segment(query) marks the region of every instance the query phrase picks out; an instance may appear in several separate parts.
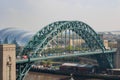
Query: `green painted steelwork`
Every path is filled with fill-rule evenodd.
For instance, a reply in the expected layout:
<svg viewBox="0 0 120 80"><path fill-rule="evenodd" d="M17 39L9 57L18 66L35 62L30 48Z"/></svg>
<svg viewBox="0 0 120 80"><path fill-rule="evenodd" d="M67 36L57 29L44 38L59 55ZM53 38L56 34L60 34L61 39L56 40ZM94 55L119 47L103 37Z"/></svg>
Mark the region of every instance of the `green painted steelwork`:
<svg viewBox="0 0 120 80"><path fill-rule="evenodd" d="M95 55L96 58L100 66L102 66L106 63L107 63L106 68L113 68L113 60L111 56L114 52L110 51L112 52L106 52L106 50L103 44L103 42L98 35L90 26L83 22L79 21L59 21L52 23L48 25L36 33L30 41L26 45L21 53L21 55L27 55L28 57L28 59L24 60L17 61L17 65L21 65L19 66L18 67L18 71L19 73L17 77L17 80L21 80L25 78L24 77L29 70L33 62L44 59L57 58L66 57L75 56L82 55L80 56L87 55ZM57 37L57 35L61 33L61 38L62 36L62 32L68 30L69 30L77 34L77 35L81 36L81 37L87 44L91 51L94 51L91 53L92 52L81 53L71 54L63 55L59 55L62 53L56 53L60 56L50 56L46 57L42 56L38 58L30 58L29 54L31 53L31 52L35 54L39 53L41 54L44 49L48 44L51 41L56 37ZM99 49L100 49L100 52L94 52L95 50ZM43 54L45 54L44 52ZM66 42L65 43L66 45Z"/></svg>
<svg viewBox="0 0 120 80"><path fill-rule="evenodd" d="M56 36L60 33L66 30L70 30L74 32L83 38L88 45L90 49L94 51L96 49L100 49L104 51L105 49L105 48L102 41L95 31L89 26L86 24L82 22L78 21L57 21L59 22L55 22L45 27L38 32L28 43L25 47L22 53L23 54L29 54L30 52L31 51L37 53L39 51L40 53L49 42L50 41Z"/></svg>
<svg viewBox="0 0 120 80"><path fill-rule="evenodd" d="M88 52L78 53L80 52L73 54L68 54L64 55L52 56L43 57L31 58L30 62L32 62L36 61L49 59L60 58L67 57L80 56L84 56L88 55L86 56L91 55L95 55L95 56L103 53L102 51L97 52L93 51L95 52ZM23 59L21 60L17 60L16 63L19 64L28 62L28 59ZM108 54L106 55L110 54L110 55L116 52L116 49L113 50L105 51L104 54Z"/></svg>

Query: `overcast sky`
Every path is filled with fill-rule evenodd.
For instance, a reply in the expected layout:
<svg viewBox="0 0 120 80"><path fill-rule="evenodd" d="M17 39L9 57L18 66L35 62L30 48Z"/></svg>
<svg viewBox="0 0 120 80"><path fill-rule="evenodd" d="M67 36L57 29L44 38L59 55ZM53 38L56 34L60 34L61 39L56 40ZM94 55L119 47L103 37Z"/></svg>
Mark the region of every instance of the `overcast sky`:
<svg viewBox="0 0 120 80"><path fill-rule="evenodd" d="M107 31L116 30L120 30L120 0L0 0L0 28L12 27L16 27L21 28L26 30L27 29L34 32L39 30L50 23L55 22L53 21L68 20L77 20L82 21L86 23L91 26L91 27L97 31Z"/></svg>

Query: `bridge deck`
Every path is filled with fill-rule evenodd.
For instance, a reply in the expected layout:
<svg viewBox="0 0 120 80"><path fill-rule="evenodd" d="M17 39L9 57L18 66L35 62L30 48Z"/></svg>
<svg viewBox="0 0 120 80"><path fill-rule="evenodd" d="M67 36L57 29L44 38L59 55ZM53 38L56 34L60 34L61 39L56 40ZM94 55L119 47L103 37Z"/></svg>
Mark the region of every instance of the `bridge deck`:
<svg viewBox="0 0 120 80"><path fill-rule="evenodd" d="M99 52L95 51L97 52L89 52L79 53L69 54L61 55L53 56L49 56L43 57L45 56L34 58L30 58L30 62L38 61L39 60L52 59L57 58L68 57L79 56L92 55L102 54L104 52L100 51ZM20 60L16 60L16 62L17 64L22 63L28 62L28 59L22 59ZM105 51L104 54L115 53L116 51L116 49L112 49L114 50Z"/></svg>

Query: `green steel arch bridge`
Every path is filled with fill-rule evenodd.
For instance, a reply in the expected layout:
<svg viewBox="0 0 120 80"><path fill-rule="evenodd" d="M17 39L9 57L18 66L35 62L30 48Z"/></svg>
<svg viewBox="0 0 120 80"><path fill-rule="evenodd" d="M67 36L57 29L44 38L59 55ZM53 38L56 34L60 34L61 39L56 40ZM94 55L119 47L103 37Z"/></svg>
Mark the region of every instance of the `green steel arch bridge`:
<svg viewBox="0 0 120 80"><path fill-rule="evenodd" d="M29 57L26 59L21 59L16 61L17 80L23 80L26 74L27 74L31 67L33 63L40 60L51 59L67 57L82 56L93 56L97 61L100 67L109 68L114 68L114 54L116 51L116 49L113 49L107 50L104 45L103 42L100 37L90 26L83 22L79 21L59 21L52 23L46 26L35 34L32 38L25 46L22 51L20 55L26 55Z"/></svg>

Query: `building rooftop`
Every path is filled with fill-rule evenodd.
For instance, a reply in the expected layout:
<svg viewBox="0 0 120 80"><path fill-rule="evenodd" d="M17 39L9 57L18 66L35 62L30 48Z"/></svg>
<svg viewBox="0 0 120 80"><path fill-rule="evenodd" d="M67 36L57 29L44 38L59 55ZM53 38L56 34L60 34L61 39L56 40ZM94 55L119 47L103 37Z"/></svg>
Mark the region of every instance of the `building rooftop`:
<svg viewBox="0 0 120 80"><path fill-rule="evenodd" d="M23 45L27 44L28 41L32 38L33 34L34 33L32 33L22 30L14 28L6 28L4 29L0 29L0 44L16 44L16 46L25 46Z"/></svg>
<svg viewBox="0 0 120 80"><path fill-rule="evenodd" d="M95 65L83 64L71 63L63 63L62 66L71 66L84 67L88 67L89 68L94 66Z"/></svg>

